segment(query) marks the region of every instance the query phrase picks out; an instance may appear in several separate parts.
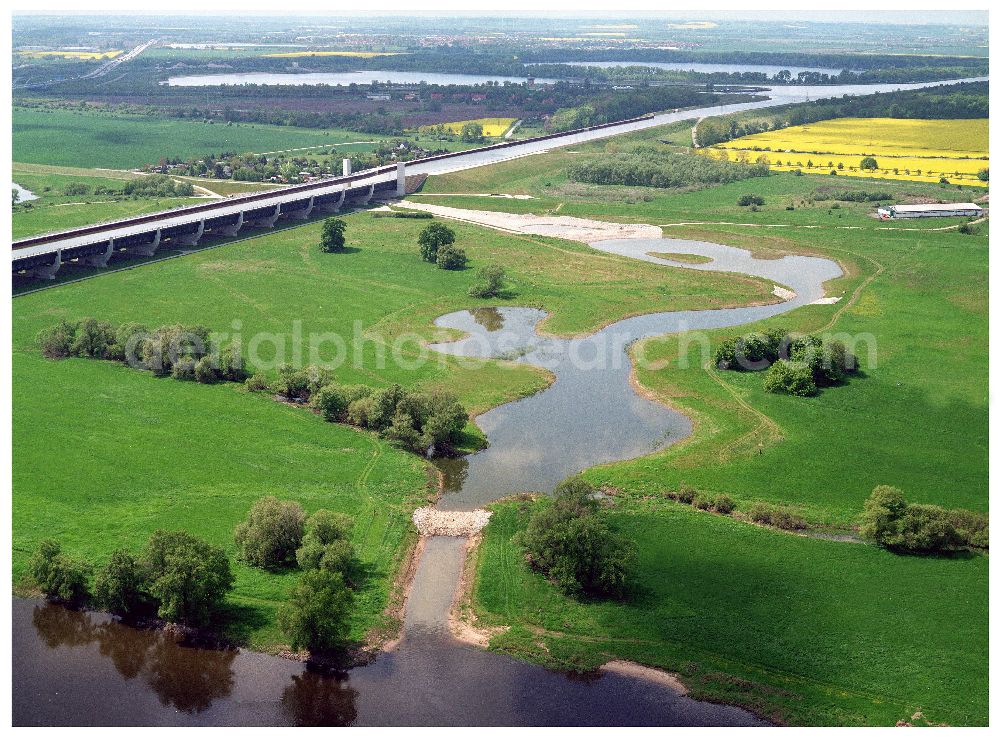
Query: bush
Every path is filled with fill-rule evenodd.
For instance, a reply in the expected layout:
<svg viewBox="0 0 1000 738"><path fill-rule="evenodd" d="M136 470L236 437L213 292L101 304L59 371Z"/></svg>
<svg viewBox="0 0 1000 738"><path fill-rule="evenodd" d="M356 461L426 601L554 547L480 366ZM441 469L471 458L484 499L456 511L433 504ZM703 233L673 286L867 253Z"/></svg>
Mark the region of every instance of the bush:
<svg viewBox="0 0 1000 738"><path fill-rule="evenodd" d="M902 540L899 530L898 523L907 506L902 491L897 488L885 485L876 486L864 505L859 532L862 538L882 546L893 547L900 545Z"/></svg>
<svg viewBox="0 0 1000 738"><path fill-rule="evenodd" d="M265 375L257 373L245 380L245 386L248 391L255 392L270 392L272 389L269 381Z"/></svg>
<svg viewBox="0 0 1000 738"><path fill-rule="evenodd" d="M323 221L321 240L321 248L323 252L330 253L343 251L346 243L345 235L346 227L346 222L340 218L328 218Z"/></svg>
<svg viewBox="0 0 1000 738"><path fill-rule="evenodd" d="M321 388L310 397L310 405L319 411L328 422L340 422L346 418L348 407L351 401L345 387L331 384Z"/></svg>
<svg viewBox="0 0 1000 738"><path fill-rule="evenodd" d="M300 504L292 501L280 501L273 496L267 496L258 500L251 508L245 521L236 526L234 536L241 560L252 566L263 568L277 568L292 563L295 559L296 551L302 543L306 516Z"/></svg>
<svg viewBox="0 0 1000 738"><path fill-rule="evenodd" d="M734 511L735 507L735 503L729 495L720 494L711 499L711 509L719 514L728 515Z"/></svg>
<svg viewBox="0 0 1000 738"><path fill-rule="evenodd" d="M674 498L679 502L686 504L692 504L697 496L698 493L692 488L682 483L676 493L674 493Z"/></svg>
<svg viewBox="0 0 1000 738"><path fill-rule="evenodd" d="M289 595L289 600L278 610L278 623L293 649L306 649L313 654L328 653L344 646L349 635L351 610L353 605L353 592L346 586L342 574L321 569L316 569L305 572Z"/></svg>
<svg viewBox="0 0 1000 738"><path fill-rule="evenodd" d="M171 375L174 379L185 381L193 381L197 379L196 370L197 364L194 358L186 356L178 357L177 362L174 362L170 371ZM205 360L203 356L199 361Z"/></svg>
<svg viewBox="0 0 1000 738"><path fill-rule="evenodd" d="M243 358L240 352L235 350L231 347L227 347L219 352L216 363L216 366L219 376L226 381L241 382L247 378L247 373L244 367Z"/></svg>
<svg viewBox="0 0 1000 738"><path fill-rule="evenodd" d="M862 158L860 162L860 170L866 170L871 171L878 170L879 168L877 161L874 157L868 156Z"/></svg>
<svg viewBox="0 0 1000 738"><path fill-rule="evenodd" d="M142 361L144 341L149 337L149 329L144 325L130 322L121 325L116 329L114 342L110 349L110 358L132 364Z"/></svg>
<svg viewBox="0 0 1000 738"><path fill-rule="evenodd" d="M489 298L498 297L503 290L506 274L502 266L492 264L480 268L477 274L479 281L469 289L469 295L473 297L482 298Z"/></svg>
<svg viewBox="0 0 1000 738"><path fill-rule="evenodd" d="M194 368L194 377L199 383L208 384L214 383L220 379L219 374L211 357L205 356L198 360ZM178 369L175 365L174 370Z"/></svg>
<svg viewBox="0 0 1000 738"><path fill-rule="evenodd" d="M301 544L295 555L299 566L304 569L321 569L340 573L350 586L354 586L358 583L360 566L350 539L352 520L344 514L322 509L311 515L306 524L306 531Z"/></svg>
<svg viewBox="0 0 1000 738"><path fill-rule="evenodd" d="M740 196L737 202L738 206L763 206L765 202L764 198L758 195L752 194L745 194Z"/></svg>
<svg viewBox="0 0 1000 738"><path fill-rule="evenodd" d="M901 539L900 547L908 551L919 553L941 553L960 547L964 542L952 522L948 511L936 505L916 504L908 504L899 522L899 532Z"/></svg>
<svg viewBox="0 0 1000 738"><path fill-rule="evenodd" d="M544 573L568 594L618 598L625 598L635 570L635 552L632 543L611 530L600 513L594 495L596 491L591 485L581 480L571 480L558 486L550 503L540 505L532 515L526 529L517 536L516 542L525 548L531 565Z"/></svg>
<svg viewBox="0 0 1000 738"><path fill-rule="evenodd" d="M949 510L949 520L966 546L984 549L989 549L989 527L988 516L963 509Z"/></svg>
<svg viewBox="0 0 1000 738"><path fill-rule="evenodd" d="M864 539L893 550L917 553L943 553L965 545L974 545L971 540L982 542L981 533L986 530L984 519L981 527L974 522L975 514L968 511L949 511L935 505L917 504L908 504L899 488L881 485L875 488L864 505L859 532ZM969 526L960 529L959 524Z"/></svg>
<svg viewBox="0 0 1000 738"><path fill-rule="evenodd" d="M777 360L768 370L763 383L763 389L768 392L777 393L785 393L797 396L811 396L816 394L817 390L812 371L807 364L800 362L791 362L783 360Z"/></svg>
<svg viewBox="0 0 1000 738"><path fill-rule="evenodd" d="M411 450L422 452L430 450L436 452L449 449L453 440L463 429L467 420L467 412L454 396L448 393L436 392L429 393L409 392L397 384L351 401L348 406L347 413L348 422L357 426L371 429Z"/></svg>
<svg viewBox="0 0 1000 738"><path fill-rule="evenodd" d="M124 618L134 617L142 612L148 607L149 599L145 592L147 586L145 574L137 558L125 549L118 549L113 552L109 561L97 575L94 588L95 598L98 604L112 613Z"/></svg>
<svg viewBox="0 0 1000 738"><path fill-rule="evenodd" d="M56 324L48 328L43 329L37 334L36 341L42 353L46 358L55 359L65 358L71 356L75 335L76 325L62 319Z"/></svg>
<svg viewBox="0 0 1000 738"><path fill-rule="evenodd" d="M459 270L464 268L468 261L466 253L463 249L449 245L438 248L436 259L437 266L442 269L451 270Z"/></svg>
<svg viewBox="0 0 1000 738"><path fill-rule="evenodd" d="M77 322L70 351L73 356L88 358L106 359L111 358L113 346L116 338L114 328L110 323L92 318L85 318Z"/></svg>
<svg viewBox="0 0 1000 738"><path fill-rule="evenodd" d="M206 624L218 611L227 593L233 586L233 577L229 562L223 550L185 532L169 532L158 529L151 537L141 560L141 565L147 573L149 593L159 602L158 615L168 621L198 626Z"/></svg>
<svg viewBox="0 0 1000 738"><path fill-rule="evenodd" d="M184 359L191 360L189 378L193 379L194 363L208 352L209 334L208 329L201 326L190 326L173 325L160 327L142 342L142 363L145 368L160 376L170 374L174 363Z"/></svg>
<svg viewBox="0 0 1000 738"><path fill-rule="evenodd" d="M88 595L87 580L90 575L90 565L64 555L58 543L50 539L39 542L38 547L28 563L28 570L42 592L47 598L72 605L78 605L85 601Z"/></svg>
<svg viewBox="0 0 1000 738"><path fill-rule="evenodd" d="M29 562L29 572L44 595L51 599L73 605L81 604L88 596L88 580L91 570L87 563L75 560L62 554L60 545L54 540L48 539L40 542Z"/></svg>
<svg viewBox="0 0 1000 738"><path fill-rule="evenodd" d="M711 510L713 501L712 498L706 495L700 493L696 494L691 504L697 509L706 511Z"/></svg>
<svg viewBox="0 0 1000 738"><path fill-rule="evenodd" d="M455 243L455 232L447 226L437 222L427 225L420 233L418 239L421 255L424 260L433 263L437 261L438 250L444 246L448 246Z"/></svg>
<svg viewBox="0 0 1000 738"><path fill-rule="evenodd" d="M800 530L808 527L805 520L782 507L763 502L756 502L750 508L747 514L750 520L756 523L786 530Z"/></svg>
<svg viewBox="0 0 1000 738"><path fill-rule="evenodd" d="M311 394L311 388L315 385L314 378L307 369L299 370L294 369L291 365L285 364L278 368L278 378L273 388L276 393L282 395L291 400L307 401Z"/></svg>

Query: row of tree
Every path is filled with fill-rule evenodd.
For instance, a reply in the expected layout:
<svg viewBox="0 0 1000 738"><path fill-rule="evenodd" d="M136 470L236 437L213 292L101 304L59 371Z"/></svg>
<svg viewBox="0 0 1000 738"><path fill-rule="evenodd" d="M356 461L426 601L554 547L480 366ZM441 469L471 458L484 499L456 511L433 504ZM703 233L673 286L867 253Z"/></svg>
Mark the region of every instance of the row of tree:
<svg viewBox="0 0 1000 738"><path fill-rule="evenodd" d="M127 323L116 326L109 322L89 317L74 321L62 320L56 324L39 332L36 340L44 356L53 359L74 357L121 361L134 368L149 370L159 376L171 376L176 379L212 383L219 381L243 382L247 377L241 353L229 347L219 349L212 340L209 329L203 326L164 325L152 330L140 323Z"/></svg>
<svg viewBox="0 0 1000 738"><path fill-rule="evenodd" d="M716 348L714 359L716 367L723 370L750 371L768 370L764 380L764 390L802 396L816 395L819 387L833 386L844 382L849 375L857 373L859 369L857 359L846 347L842 341L825 339L810 335L797 336L780 327L725 340Z"/></svg>
<svg viewBox="0 0 1000 738"><path fill-rule="evenodd" d="M987 83L977 82L943 86L926 90L909 90L858 96L845 96L841 99L816 101L772 108L765 112L753 111L706 118L697 124L697 138L700 146L709 146L750 135L831 119L850 117L873 118L960 119L989 118L989 96Z"/></svg>
<svg viewBox="0 0 1000 738"><path fill-rule="evenodd" d="M165 621L193 626L205 626L220 614L226 594L231 590L234 579L228 558L222 549L183 531L158 530L152 534L144 550L138 555L122 547L113 551L107 564L97 572L92 594L88 583L94 569L88 562L67 556L55 540L42 540L29 561L29 573L43 593L51 599L80 606L92 598L94 603L123 618L134 619L154 614Z"/></svg>
<svg viewBox="0 0 1000 738"><path fill-rule="evenodd" d="M963 509L946 509L936 505L911 503L906 501L901 490L891 486L882 485L875 488L865 503L859 532L864 539L888 549L906 553L941 554L964 548L989 549L988 516Z"/></svg>
<svg viewBox="0 0 1000 738"><path fill-rule="evenodd" d="M353 521L345 514L323 509L317 510L307 517L301 505L294 501L281 501L272 495L259 499L233 533L240 559L251 566L272 571L286 570L297 566L302 572L285 603L278 610L278 623L293 649L305 649L315 656L341 649L347 644L355 593L363 582L363 570L350 537Z"/></svg>
<svg viewBox="0 0 1000 738"><path fill-rule="evenodd" d="M591 160L571 165L567 171L570 179L591 184L670 188L723 184L752 178L768 176L770 172L768 164L718 160L710 157L676 152L646 144Z"/></svg>

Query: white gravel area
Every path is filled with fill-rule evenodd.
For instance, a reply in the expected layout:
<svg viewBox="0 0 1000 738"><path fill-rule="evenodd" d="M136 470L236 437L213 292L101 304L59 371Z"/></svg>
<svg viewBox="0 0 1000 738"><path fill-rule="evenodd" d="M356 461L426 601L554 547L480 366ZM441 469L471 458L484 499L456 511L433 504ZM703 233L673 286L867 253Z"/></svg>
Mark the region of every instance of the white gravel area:
<svg viewBox="0 0 1000 738"><path fill-rule="evenodd" d="M422 507L414 511L412 518L415 525L422 536L445 536L470 537L480 532L486 525L492 513L483 509L464 511L440 510L428 507Z"/></svg>
<svg viewBox="0 0 1000 738"><path fill-rule="evenodd" d="M606 240L631 239L657 239L662 237L662 230L659 226L646 224L622 224L568 216L544 216L486 211L448 207L410 200L405 200L405 207L429 212L442 217L473 223L510 232L548 236L589 243Z"/></svg>

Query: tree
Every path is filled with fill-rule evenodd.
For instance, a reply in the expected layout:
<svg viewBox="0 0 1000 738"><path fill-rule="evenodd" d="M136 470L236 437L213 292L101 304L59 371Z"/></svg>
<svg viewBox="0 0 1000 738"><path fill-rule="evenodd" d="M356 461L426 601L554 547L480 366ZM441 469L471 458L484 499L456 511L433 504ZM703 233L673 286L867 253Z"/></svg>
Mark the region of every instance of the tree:
<svg viewBox="0 0 1000 738"><path fill-rule="evenodd" d="M874 157L868 156L862 158L860 162L860 170L866 170L873 171L879 169L877 161Z"/></svg>
<svg viewBox="0 0 1000 738"><path fill-rule="evenodd" d="M886 485L880 485L875 487L872 493L864 505L859 532L861 537L879 545L890 547L899 545L902 541L898 523L907 507L902 491L897 488Z"/></svg>
<svg viewBox="0 0 1000 738"><path fill-rule="evenodd" d="M346 585L342 574L324 569L315 569L304 572L291 592L288 601L278 610L278 623L294 649L306 649L312 654L328 653L343 646L349 634L351 609L353 604L353 593Z"/></svg>
<svg viewBox="0 0 1000 738"><path fill-rule="evenodd" d="M980 181L987 182L989 181L989 168L984 168L977 171L977 177Z"/></svg>
<svg viewBox="0 0 1000 738"><path fill-rule="evenodd" d="M137 558L126 549L115 549L109 561L102 570L97 573L94 590L96 602L109 611L124 618L133 617L143 611L148 603L145 574Z"/></svg>
<svg viewBox="0 0 1000 738"><path fill-rule="evenodd" d="M29 563L29 571L40 589L48 598L73 605L81 604L88 596L88 578L91 572L90 566L85 562L73 559L61 553L61 546L55 540L47 539L40 542Z"/></svg>
<svg viewBox="0 0 1000 738"><path fill-rule="evenodd" d="M442 269L449 270L458 270L464 268L467 263L467 256L464 250L451 245L445 245L438 249L436 260L437 266Z"/></svg>
<svg viewBox="0 0 1000 738"><path fill-rule="evenodd" d="M195 625L204 625L215 615L233 584L234 580L226 554L220 547L212 545L186 532L157 530L151 537L141 561L148 578L148 592L159 602L158 615L167 621Z"/></svg>
<svg viewBox="0 0 1000 738"><path fill-rule="evenodd" d="M300 567L307 570L320 569L341 574L345 582L350 586L358 584L359 566L350 536L353 522L349 516L321 508L309 517L306 526L306 533L302 540L302 544L296 553L296 559Z"/></svg>
<svg viewBox="0 0 1000 738"><path fill-rule="evenodd" d="M483 127L480 123L470 122L464 124L461 129L461 138L463 142L474 143L482 141L484 136Z"/></svg>
<svg viewBox="0 0 1000 738"><path fill-rule="evenodd" d="M263 568L275 568L290 564L295 560L295 552L302 542L306 516L300 504L293 501L279 501L275 496L266 496L254 503L245 520L236 527L234 537L242 560L252 566Z"/></svg>
<svg viewBox="0 0 1000 738"><path fill-rule="evenodd" d="M319 411L328 422L339 422L344 419L351 400L345 388L334 384L330 384L322 387L310 397L310 405Z"/></svg>
<svg viewBox="0 0 1000 738"><path fill-rule="evenodd" d="M532 566L543 572L568 594L620 598L627 594L635 570L635 552L632 543L610 529L599 510L599 505L595 498L596 489L585 481L577 479L562 483L556 488L552 502L541 506L532 515L527 527L515 540L524 547Z"/></svg>
<svg viewBox="0 0 1000 738"><path fill-rule="evenodd" d="M469 289L470 296L481 298L490 298L499 296L503 288L506 277L506 273L502 266L493 264L480 268L477 274L479 281Z"/></svg>
<svg viewBox="0 0 1000 738"><path fill-rule="evenodd" d="M321 248L323 252L331 253L343 251L346 243L345 235L346 229L346 222L340 218L328 218L323 221L321 241Z"/></svg>
<svg viewBox="0 0 1000 738"><path fill-rule="evenodd" d="M763 383L763 389L768 392L775 393L785 393L797 396L811 396L816 394L817 390L812 370L809 365L803 362L779 360L774 362L768 370Z"/></svg>
<svg viewBox="0 0 1000 738"><path fill-rule="evenodd" d="M439 223L430 223L420 233L418 239L422 258L426 261L433 263L437 262L437 253L440 248L455 243L455 233L449 227Z"/></svg>
<svg viewBox="0 0 1000 738"><path fill-rule="evenodd" d="M16 188L12 188L12 207L17 205L20 199L20 191Z"/></svg>

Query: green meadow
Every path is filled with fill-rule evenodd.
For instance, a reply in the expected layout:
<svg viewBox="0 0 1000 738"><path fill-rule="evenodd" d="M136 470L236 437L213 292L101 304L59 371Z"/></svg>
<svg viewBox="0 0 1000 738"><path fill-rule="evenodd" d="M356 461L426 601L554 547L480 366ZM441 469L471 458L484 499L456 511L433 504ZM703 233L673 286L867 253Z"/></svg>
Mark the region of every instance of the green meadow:
<svg viewBox="0 0 1000 738"><path fill-rule="evenodd" d="M482 625L510 627L492 639L491 648L557 667L585 671L616 657L677 671L694 696L743 705L768 718L789 724L894 724L920 712L932 723L986 724L988 556L904 557L861 544L777 532L671 503L664 494L682 484L734 497L740 511L759 499L787 505L818 527L850 533L865 498L876 484L897 484L911 501L987 511L987 224L959 234L956 222L885 223L871 218L872 204L823 199L838 189L887 190L896 198L970 199L970 191L937 185L784 174L696 191L592 186L568 181L567 165L629 143L622 138L429 179L422 192L531 194L527 201L456 196L423 198L438 205L661 224L667 237L701 239L748 248L764 258L804 252L835 258L846 274L826 286L839 303L804 307L767 323L795 330L872 336L859 346L862 374L809 399L763 393L760 374L710 371L705 365L716 342L765 325L710 332L708 355L692 347L684 367L677 337L653 339L636 348L649 358L635 376L643 389L694 419L693 436L657 454L584 472L613 495L612 523L635 541L639 554L638 593L624 604L570 600L528 567L510 538L525 525L532 502L500 502L476 555L471 602ZM244 337L332 332L360 336L361 349L334 372L339 382L448 388L475 414L544 387L549 378L525 366L440 358L421 362L421 342L442 338L431 322L443 313L479 305L527 305L551 311L546 330L564 335L584 332L640 312L723 307L768 299L771 284L741 277L630 261L559 239L503 233L452 222L471 268L449 273L419 260L415 239L426 222L348 214L348 253L321 254L318 222L293 226L193 254L19 297L13 302L14 581L39 538L58 537L68 551L101 563L116 545L138 546L155 527L184 527L232 550L232 527L255 499L267 493L355 515L355 538L373 572L355 617L354 636L392 626L383 611L408 539L406 516L431 494L425 463L369 436L230 386L203 386L162 379L101 361L44 361L33 344L36 332L62 318L97 317L115 322L196 323ZM278 648L272 613L292 579L237 566L234 629L255 648ZM496 262L507 268L511 297L479 302L466 296L478 266ZM683 145L686 128L676 125L628 138ZM756 212L735 204L747 192L765 198Z"/></svg>
<svg viewBox="0 0 1000 738"><path fill-rule="evenodd" d="M638 593L627 603L582 602L566 596L526 565L521 552L509 539L526 524L528 503L500 502L479 550L474 602L481 626L511 626L491 640L491 649L559 668L586 671L614 658L628 659L678 673L694 698L739 704L770 720L795 725L893 725L922 711L927 722L957 725L987 724L987 558L943 559L900 556L865 545L813 539L766 529L679 505L649 501L615 505L610 521L638 544Z"/></svg>
<svg viewBox="0 0 1000 738"><path fill-rule="evenodd" d="M203 324L216 331L241 334L247 353L254 335L285 336L285 360L292 360L292 334L336 332L353 347L356 324L360 350L335 371L338 381L381 386L391 382L450 389L475 413L539 389L548 381L539 371L492 362L461 365L453 359L421 360L421 342L438 334L431 321L440 314L483 303L466 296L477 266L497 260L509 267L516 299L549 308L560 318L552 327L571 332L593 329L609 315L618 318L646 305L663 280L655 267L593 253L581 245L552 239L511 237L468 225L456 226L460 244L469 250L471 269L451 273L421 261L416 243L421 221L380 218L361 212L347 216L350 249L341 255L320 253L318 221L204 251L18 297L14 303L14 573L16 582L39 539L57 537L68 552L101 564L116 546L139 547L151 531L161 527L187 529L235 552L231 531L255 499L267 494L301 501L306 508L331 507L356 517L355 539L373 573L355 617L354 637L390 624L382 614L407 542L410 511L430 494L428 465L368 434L323 422L319 417L246 392L234 385L205 386L162 379L111 363L75 359L56 362L42 359L33 340L38 331L60 319L92 316L115 322ZM234 629L239 640L261 649L280 645L272 614L295 575L274 575L237 565ZM737 304L766 295L765 284L721 275L678 274L657 301L666 308L703 303ZM259 353L263 360L277 362L276 343L266 340ZM399 340L399 355L389 350Z"/></svg>
<svg viewBox="0 0 1000 738"><path fill-rule="evenodd" d="M340 129L308 129L251 123L233 124L72 110L42 110L14 107L12 113L12 151L14 161L41 164L125 169L156 163L162 157L183 159L225 152L269 152L309 146L323 147L352 142L374 140L372 135Z"/></svg>
<svg viewBox="0 0 1000 738"><path fill-rule="evenodd" d="M586 670L614 658L626 658L678 672L694 695L744 705L769 718L793 724L893 724L923 710L928 722L986 724L987 557L941 559L897 556L869 546L781 533L668 502L665 493L682 485L731 496L743 512L756 500L783 504L819 527L850 532L873 486L897 484L912 501L987 511L987 301L988 227L981 223L972 235L957 232L958 220L886 223L872 218L873 204L822 199L837 190L886 190L899 202L921 197L968 201L970 193L957 188L782 174L694 191L580 185L565 176L568 164L627 143L616 140L430 179L423 192L532 194L530 201L456 197L425 198L440 205L661 224L666 237L705 240L747 248L765 259L798 252L837 259L846 274L825 286L838 304L808 306L766 322L707 333L708 346L671 337L648 340L632 351L646 356L636 375L644 390L694 419L694 435L659 454L587 470L583 475L614 495L612 518L639 548L639 594L625 605L570 600L528 568L510 538L527 523L526 503L501 503L485 534L470 600L481 623L511 628L492 639L491 648L559 667ZM712 347L724 338L770 326L859 337L862 374L811 399L769 394L762 391L762 374L709 370ZM766 203L755 211L735 204L744 192L762 195ZM681 132L659 129L635 137L682 141Z"/></svg>

